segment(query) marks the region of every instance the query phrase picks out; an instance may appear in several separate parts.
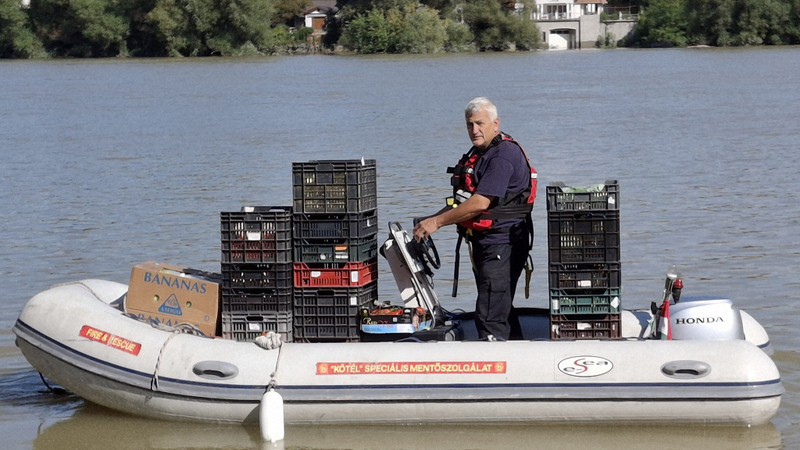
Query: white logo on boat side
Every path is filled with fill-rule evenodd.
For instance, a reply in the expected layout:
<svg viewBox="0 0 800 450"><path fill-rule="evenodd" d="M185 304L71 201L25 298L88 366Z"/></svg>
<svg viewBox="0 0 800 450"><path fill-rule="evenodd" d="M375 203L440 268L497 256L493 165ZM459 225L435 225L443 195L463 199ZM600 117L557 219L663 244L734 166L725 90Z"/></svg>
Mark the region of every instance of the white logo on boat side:
<svg viewBox="0 0 800 450"><path fill-rule="evenodd" d="M558 369L563 373L567 375L579 377L593 377L602 375L609 372L613 367L613 363L604 358L593 356L576 356L567 358L559 362Z"/></svg>

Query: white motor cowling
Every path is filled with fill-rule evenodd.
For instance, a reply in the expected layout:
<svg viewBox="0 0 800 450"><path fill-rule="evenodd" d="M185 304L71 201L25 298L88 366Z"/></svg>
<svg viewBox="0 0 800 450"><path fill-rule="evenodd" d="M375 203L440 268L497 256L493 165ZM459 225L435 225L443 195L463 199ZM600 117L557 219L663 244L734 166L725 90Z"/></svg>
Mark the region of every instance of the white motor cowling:
<svg viewBox="0 0 800 450"><path fill-rule="evenodd" d="M670 324L673 340L730 340L745 339L742 317L738 308L734 307L731 299L709 296L700 296L690 297L681 298L677 304L670 306Z"/></svg>

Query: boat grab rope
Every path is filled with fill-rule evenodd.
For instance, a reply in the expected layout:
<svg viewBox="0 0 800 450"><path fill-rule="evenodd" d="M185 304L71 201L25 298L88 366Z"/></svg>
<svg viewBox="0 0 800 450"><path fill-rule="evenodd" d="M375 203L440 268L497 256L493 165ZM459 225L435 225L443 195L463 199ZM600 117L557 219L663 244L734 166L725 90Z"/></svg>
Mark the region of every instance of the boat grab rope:
<svg viewBox="0 0 800 450"><path fill-rule="evenodd" d="M171 339L180 334L181 334L180 330L175 329L170 335L163 343L158 356L154 370L154 373L151 382L151 390L155 391L159 390L158 379L158 374L160 367L160 365L164 351L167 345L171 340Z"/></svg>
<svg viewBox="0 0 800 450"><path fill-rule="evenodd" d="M79 285L83 287L89 291L97 300L102 301L104 300L90 287L88 285L81 281L70 281L72 282L67 282L51 286L51 289L58 287L64 286L75 285Z"/></svg>
<svg viewBox="0 0 800 450"><path fill-rule="evenodd" d="M275 349L281 346L282 342L280 334L273 331L270 331L265 334L263 334L255 338L254 343L260 347L269 350Z"/></svg>
<svg viewBox="0 0 800 450"><path fill-rule="evenodd" d="M173 325L169 325L156 319L151 318L145 319L140 318L134 314L127 314L127 316L140 321L148 323L154 328L172 333L178 333L189 334L209 338L211 337L202 332L199 328L192 324L186 322L174 323Z"/></svg>

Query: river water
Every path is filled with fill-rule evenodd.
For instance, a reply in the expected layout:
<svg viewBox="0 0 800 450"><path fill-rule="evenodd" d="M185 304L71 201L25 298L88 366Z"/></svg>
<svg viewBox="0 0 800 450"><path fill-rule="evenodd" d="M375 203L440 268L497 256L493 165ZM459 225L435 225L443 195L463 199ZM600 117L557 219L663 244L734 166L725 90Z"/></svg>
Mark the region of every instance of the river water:
<svg viewBox="0 0 800 450"><path fill-rule="evenodd" d="M4 449L109 449L260 448L258 428L166 423L126 416L84 402L71 395L50 395L15 346L11 327L28 297L53 285L88 277L127 282L132 266L148 259L219 271L219 211L237 211L242 205L290 205L293 160L373 158L378 162L379 220L398 221L409 227L412 217L438 210L449 186L445 170L469 147L461 111L471 98L485 94L498 104L502 129L523 143L539 173L540 200L547 184L558 181L581 186L617 179L621 192L623 307L642 308L659 296L667 266L679 264L685 283L684 294L726 294L763 324L771 336L786 392L779 413L770 424L758 427L590 426L516 426L288 427L284 447L321 449L414 448L732 449L800 448L800 315L794 303L800 300L800 215L798 147L800 140L800 47L772 48L584 51L458 55L349 57L311 56L253 59L0 61L0 211L3 249L0 253L0 430ZM457 300L449 297L453 267L454 231L442 230L435 236L444 264L436 276L438 295L448 309L471 308L475 292L465 265ZM517 299L517 306L547 306L546 211L542 200L533 211L538 233L531 299ZM380 292L383 299L399 298L387 265L380 260Z"/></svg>

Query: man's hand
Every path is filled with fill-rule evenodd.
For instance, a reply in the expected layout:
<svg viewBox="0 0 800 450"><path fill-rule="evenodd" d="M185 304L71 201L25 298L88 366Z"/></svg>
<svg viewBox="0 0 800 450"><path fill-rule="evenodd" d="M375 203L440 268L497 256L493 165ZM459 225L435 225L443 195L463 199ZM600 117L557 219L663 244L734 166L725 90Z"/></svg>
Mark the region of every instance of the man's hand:
<svg viewBox="0 0 800 450"><path fill-rule="evenodd" d="M437 215L423 220L418 223L413 230L413 235L416 241L428 238L432 234L437 231L440 227L437 222Z"/></svg>
<svg viewBox="0 0 800 450"><path fill-rule="evenodd" d="M493 197L487 197L477 194L473 194L468 200L454 208L448 208L436 215L428 218L418 223L414 228L413 233L414 237L417 241L427 238L443 226L459 223L463 221L474 217L489 208Z"/></svg>

